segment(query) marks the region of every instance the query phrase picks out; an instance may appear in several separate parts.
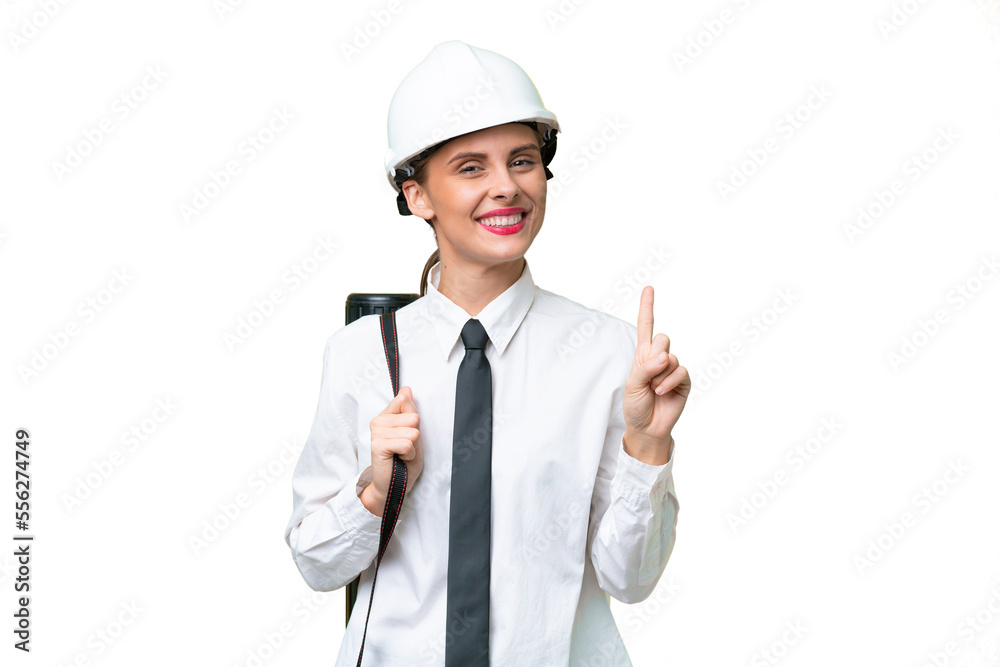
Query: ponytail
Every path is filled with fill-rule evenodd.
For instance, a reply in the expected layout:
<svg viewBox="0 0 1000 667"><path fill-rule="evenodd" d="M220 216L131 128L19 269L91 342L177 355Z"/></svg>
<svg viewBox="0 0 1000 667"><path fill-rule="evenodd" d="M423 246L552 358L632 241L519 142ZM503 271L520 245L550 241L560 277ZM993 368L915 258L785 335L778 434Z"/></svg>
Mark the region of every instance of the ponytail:
<svg viewBox="0 0 1000 667"><path fill-rule="evenodd" d="M440 260L440 253L438 248L431 255L425 265L421 279L420 288L420 297L424 296L426 293L428 277L431 267Z"/></svg>

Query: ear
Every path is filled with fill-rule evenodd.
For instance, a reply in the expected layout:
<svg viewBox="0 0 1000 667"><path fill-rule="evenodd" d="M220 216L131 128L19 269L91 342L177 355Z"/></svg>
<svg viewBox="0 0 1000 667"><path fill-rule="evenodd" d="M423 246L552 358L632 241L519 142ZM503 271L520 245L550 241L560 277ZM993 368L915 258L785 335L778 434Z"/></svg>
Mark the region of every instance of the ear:
<svg viewBox="0 0 1000 667"><path fill-rule="evenodd" d="M401 188L406 199L408 208L413 215L428 220L434 218L434 212L428 201L424 190L416 181L411 179L402 183Z"/></svg>

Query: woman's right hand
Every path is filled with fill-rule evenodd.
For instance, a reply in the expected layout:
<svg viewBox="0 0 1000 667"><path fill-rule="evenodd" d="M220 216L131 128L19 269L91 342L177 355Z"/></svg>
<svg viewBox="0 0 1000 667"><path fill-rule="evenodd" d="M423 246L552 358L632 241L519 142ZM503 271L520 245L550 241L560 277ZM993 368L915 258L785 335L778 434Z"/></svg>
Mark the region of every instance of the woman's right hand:
<svg viewBox="0 0 1000 667"><path fill-rule="evenodd" d="M360 500L372 514L381 517L385 507L393 466L393 455L398 454L407 467L407 493L423 469L423 455L419 437L419 419L410 386L404 386L381 413L370 421L373 481L360 493Z"/></svg>

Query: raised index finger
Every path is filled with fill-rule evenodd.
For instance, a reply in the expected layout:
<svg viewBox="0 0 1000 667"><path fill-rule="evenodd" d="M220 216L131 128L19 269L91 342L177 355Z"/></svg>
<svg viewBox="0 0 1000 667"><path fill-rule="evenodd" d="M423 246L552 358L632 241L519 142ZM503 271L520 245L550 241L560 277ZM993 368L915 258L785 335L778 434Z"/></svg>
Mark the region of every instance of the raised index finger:
<svg viewBox="0 0 1000 667"><path fill-rule="evenodd" d="M637 331L638 344L642 344L651 345L653 334L653 287L648 285L644 287L641 295L637 326L638 332Z"/></svg>

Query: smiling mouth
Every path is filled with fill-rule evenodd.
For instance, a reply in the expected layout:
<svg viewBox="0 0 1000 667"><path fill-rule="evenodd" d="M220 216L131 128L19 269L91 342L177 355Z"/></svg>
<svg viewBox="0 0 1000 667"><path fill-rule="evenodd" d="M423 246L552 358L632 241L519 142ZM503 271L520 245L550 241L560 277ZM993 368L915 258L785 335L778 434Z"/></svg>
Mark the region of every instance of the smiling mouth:
<svg viewBox="0 0 1000 667"><path fill-rule="evenodd" d="M483 217L476 220L481 224L493 227L509 227L519 223L526 217L527 212L522 212L522 213L511 215Z"/></svg>

